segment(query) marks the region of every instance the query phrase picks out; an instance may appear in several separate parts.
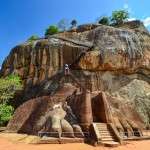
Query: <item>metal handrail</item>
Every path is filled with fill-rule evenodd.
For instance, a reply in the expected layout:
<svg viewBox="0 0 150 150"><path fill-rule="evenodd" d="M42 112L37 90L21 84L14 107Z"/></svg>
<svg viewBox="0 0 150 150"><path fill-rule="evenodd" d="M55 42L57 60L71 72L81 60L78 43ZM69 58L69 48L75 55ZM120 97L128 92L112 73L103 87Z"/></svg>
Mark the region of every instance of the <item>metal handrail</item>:
<svg viewBox="0 0 150 150"><path fill-rule="evenodd" d="M43 136L41 135L44 134L48 135L53 134L58 134L58 132L51 132L39 131L38 134L39 137ZM81 132L83 133L79 132L61 132L61 134L73 134L71 133L76 134L82 134L82 133L87 136L89 136L89 132Z"/></svg>
<svg viewBox="0 0 150 150"><path fill-rule="evenodd" d="M150 137L150 130L142 130L142 136L145 137ZM127 138L129 137L125 135L128 135L128 132L124 132L120 131L119 134L122 138ZM134 131L132 132L134 137L135 136L137 136L135 135L140 133L140 131L139 131ZM144 131L144 132L143 133L143 131Z"/></svg>

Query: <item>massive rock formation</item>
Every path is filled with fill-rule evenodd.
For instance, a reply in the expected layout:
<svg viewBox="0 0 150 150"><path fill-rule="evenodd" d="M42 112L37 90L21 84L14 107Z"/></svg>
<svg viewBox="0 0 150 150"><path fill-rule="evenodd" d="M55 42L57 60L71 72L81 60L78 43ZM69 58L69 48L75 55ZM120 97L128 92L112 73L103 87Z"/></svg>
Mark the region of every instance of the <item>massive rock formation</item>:
<svg viewBox="0 0 150 150"><path fill-rule="evenodd" d="M48 95L54 96L57 90L61 88L61 85L66 82L70 82L78 88L82 86L92 92L97 91L105 91L110 106L113 113L112 114L118 128L123 129L125 124L136 128L136 123L143 129L143 122L145 122L145 127L150 124L150 114L149 116L150 108L150 99L149 95L150 89L150 35L142 23L138 21L129 22L117 27L113 27L101 25L84 25L80 26L76 29L57 34L46 39L40 39L34 42L30 43L27 42L12 49L9 55L4 62L1 71L1 76L6 76L12 73L16 73L20 75L23 80L24 86L24 92L17 98L17 102L20 103L39 96ZM73 75L77 80L63 78L63 68L64 64L70 64L71 71ZM121 120L122 116L124 116L125 120ZM127 107L122 108L122 104ZM124 114L120 113L123 109ZM75 114L78 111L74 109ZM139 94L140 87L142 87Z"/></svg>

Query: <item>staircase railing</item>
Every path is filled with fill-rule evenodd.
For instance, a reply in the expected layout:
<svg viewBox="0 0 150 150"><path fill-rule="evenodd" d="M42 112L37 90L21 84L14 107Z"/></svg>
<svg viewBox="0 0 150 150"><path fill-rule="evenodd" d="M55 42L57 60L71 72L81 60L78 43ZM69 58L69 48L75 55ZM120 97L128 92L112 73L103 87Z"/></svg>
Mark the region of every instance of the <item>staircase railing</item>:
<svg viewBox="0 0 150 150"><path fill-rule="evenodd" d="M115 127L112 123L108 123L109 128L112 130L118 142L121 144L123 143L122 139L119 134L119 133Z"/></svg>

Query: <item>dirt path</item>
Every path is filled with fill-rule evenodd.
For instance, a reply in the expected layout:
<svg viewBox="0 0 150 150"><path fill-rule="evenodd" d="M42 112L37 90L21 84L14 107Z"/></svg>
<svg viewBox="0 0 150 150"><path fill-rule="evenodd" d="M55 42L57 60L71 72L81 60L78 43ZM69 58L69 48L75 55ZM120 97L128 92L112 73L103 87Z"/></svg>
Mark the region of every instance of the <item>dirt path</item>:
<svg viewBox="0 0 150 150"><path fill-rule="evenodd" d="M59 144L55 144L49 145L50 144L35 145L19 143L13 143L4 138L0 138L0 150L150 150L150 140L148 141L142 141L130 142L129 144L121 146L115 148L99 147L95 147L85 144L62 144L64 145Z"/></svg>

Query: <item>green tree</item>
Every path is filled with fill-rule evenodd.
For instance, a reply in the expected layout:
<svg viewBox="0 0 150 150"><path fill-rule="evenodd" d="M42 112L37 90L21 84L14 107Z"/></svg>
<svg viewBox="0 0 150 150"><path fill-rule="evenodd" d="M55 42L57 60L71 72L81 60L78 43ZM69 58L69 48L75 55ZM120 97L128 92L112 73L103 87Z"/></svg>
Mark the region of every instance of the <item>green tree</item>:
<svg viewBox="0 0 150 150"><path fill-rule="evenodd" d="M20 77L16 75L9 75L11 76L7 76L6 78L0 78L0 104L4 104L8 102L10 102L8 101L14 97L16 92L23 89L21 88L23 87L21 81Z"/></svg>
<svg viewBox="0 0 150 150"><path fill-rule="evenodd" d="M69 25L68 20L66 19L61 19L58 23L58 28L62 31L68 30L67 29Z"/></svg>
<svg viewBox="0 0 150 150"><path fill-rule="evenodd" d="M58 27L53 25L52 25L48 27L45 32L45 36L54 35L52 34L57 34L59 31Z"/></svg>
<svg viewBox="0 0 150 150"><path fill-rule="evenodd" d="M5 104L0 104L0 126L6 126L6 125L11 118L14 111L14 108L12 106Z"/></svg>
<svg viewBox="0 0 150 150"><path fill-rule="evenodd" d="M110 20L114 23L112 24L120 24L124 23L125 20L129 18L129 14L128 11L124 10L120 10L116 11L113 11L112 15L112 19Z"/></svg>
<svg viewBox="0 0 150 150"><path fill-rule="evenodd" d="M11 118L14 111L14 108L10 105L9 104L10 100L15 96L16 92L22 90L23 87L21 81L20 77L16 75L10 75L4 78L0 78L0 126L5 126Z"/></svg>
<svg viewBox="0 0 150 150"><path fill-rule="evenodd" d="M109 17L105 16L103 18L102 16L98 22L100 24L106 25L110 25L110 22Z"/></svg>
<svg viewBox="0 0 150 150"><path fill-rule="evenodd" d="M71 21L71 28L73 28L77 26L77 19L76 21L75 19Z"/></svg>
<svg viewBox="0 0 150 150"><path fill-rule="evenodd" d="M37 35L33 35L29 38L28 39L27 41L30 42L40 39L39 38Z"/></svg>

